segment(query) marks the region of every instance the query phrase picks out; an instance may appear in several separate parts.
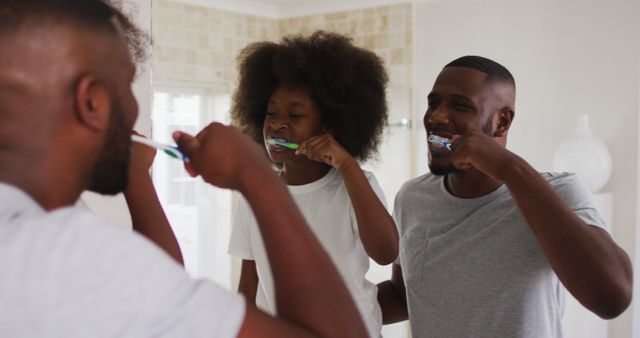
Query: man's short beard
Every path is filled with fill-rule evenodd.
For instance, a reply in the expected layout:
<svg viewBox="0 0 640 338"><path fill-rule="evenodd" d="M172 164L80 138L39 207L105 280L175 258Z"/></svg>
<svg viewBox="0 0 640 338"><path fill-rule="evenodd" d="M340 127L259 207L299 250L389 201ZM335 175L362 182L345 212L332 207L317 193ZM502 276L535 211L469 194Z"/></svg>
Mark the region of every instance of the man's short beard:
<svg viewBox="0 0 640 338"><path fill-rule="evenodd" d="M455 173L459 171L454 165L450 163L447 167L429 167L431 173L438 176L446 175L451 173ZM492 123L492 119L490 115L485 124L481 129L483 133L491 137L493 130Z"/></svg>
<svg viewBox="0 0 640 338"><path fill-rule="evenodd" d="M446 175L448 174L457 172L458 170L456 167L451 164L446 167L438 168L430 168L431 173L438 176Z"/></svg>
<svg viewBox="0 0 640 338"><path fill-rule="evenodd" d="M111 113L110 124L107 130L106 141L94 169L91 180L89 190L100 194L111 195L115 195L126 190L128 183L128 172L130 152L130 131L127 130L121 103L114 100Z"/></svg>

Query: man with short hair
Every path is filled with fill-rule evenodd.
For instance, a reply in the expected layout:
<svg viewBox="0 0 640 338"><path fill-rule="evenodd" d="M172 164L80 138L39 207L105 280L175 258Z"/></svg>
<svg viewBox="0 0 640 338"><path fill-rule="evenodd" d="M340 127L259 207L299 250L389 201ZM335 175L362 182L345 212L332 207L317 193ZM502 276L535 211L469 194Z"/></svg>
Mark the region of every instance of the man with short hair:
<svg viewBox="0 0 640 338"><path fill-rule="evenodd" d="M279 318L270 317L245 302L240 295L232 294L209 282L190 280L181 266L145 238L122 229L87 211L73 206L82 191L88 189L105 194L115 194L126 189L131 132L138 113L137 103L131 91L135 70L127 46L130 27L120 11L101 0L0 0L0 314L0 331L4 337L366 337L366 330L353 301L330 260L308 228L283 184L274 174L260 148L233 128L212 123L195 137L178 132L173 137L190 160L189 169L209 183L225 188L236 189L245 195L258 219L274 275Z"/></svg>
<svg viewBox="0 0 640 338"><path fill-rule="evenodd" d="M525 337L538 338L562 336L561 319L564 306L564 287L590 310L603 318L614 318L630 305L632 290L632 268L628 256L611 238L586 189L573 174L539 173L524 160L505 148L508 132L514 117L515 105L515 81L508 70L494 61L476 56L465 56L450 62L440 73L428 97L428 108L423 120L428 139L429 173L405 183L396 198L394 216L400 232L400 255L393 269L391 280L379 284L379 296L385 324L410 319L413 337Z"/></svg>

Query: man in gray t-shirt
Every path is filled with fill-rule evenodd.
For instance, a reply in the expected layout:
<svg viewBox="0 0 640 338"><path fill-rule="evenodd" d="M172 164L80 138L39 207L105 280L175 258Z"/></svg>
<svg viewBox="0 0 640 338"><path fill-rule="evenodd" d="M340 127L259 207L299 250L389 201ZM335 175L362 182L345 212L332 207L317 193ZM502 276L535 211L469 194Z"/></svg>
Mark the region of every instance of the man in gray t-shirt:
<svg viewBox="0 0 640 338"><path fill-rule="evenodd" d="M615 244L605 229L606 225L594 207L589 191L571 174L538 173L525 161L505 148L508 131L514 116L515 81L507 69L491 60L475 56L466 56L453 61L442 70L428 96L429 105L423 121L428 136L429 173L405 183L396 198L394 214L400 235L400 254L394 266L391 280L378 284L384 324L410 319L414 337L562 337L561 320L564 304L563 293L565 288L590 310L603 318L614 318L630 305L632 289L632 268L627 254Z"/></svg>

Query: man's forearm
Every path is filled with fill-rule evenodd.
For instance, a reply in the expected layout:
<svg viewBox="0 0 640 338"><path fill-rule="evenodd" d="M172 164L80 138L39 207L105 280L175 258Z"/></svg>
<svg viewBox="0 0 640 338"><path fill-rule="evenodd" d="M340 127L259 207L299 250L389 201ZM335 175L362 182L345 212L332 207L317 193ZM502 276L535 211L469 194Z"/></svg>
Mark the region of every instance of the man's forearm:
<svg viewBox="0 0 640 338"><path fill-rule="evenodd" d="M130 184L124 194L130 213L134 230L151 240L179 263L184 265L181 250L159 201L150 175L146 172L130 175Z"/></svg>
<svg viewBox="0 0 640 338"><path fill-rule="evenodd" d="M378 296L377 298L381 308L382 314L383 324L391 324L407 320L408 318L408 314L406 300L403 295L399 294L395 289L391 281L385 281L377 285L378 289Z"/></svg>
<svg viewBox="0 0 640 338"><path fill-rule="evenodd" d="M552 188L540 174L521 158L517 158L513 165L505 172L504 180L524 217L541 246L552 267L565 286L581 303L600 316L607 318L618 316L628 305L631 298L632 276L631 264L625 252L617 246L606 232L585 223L577 216Z"/></svg>

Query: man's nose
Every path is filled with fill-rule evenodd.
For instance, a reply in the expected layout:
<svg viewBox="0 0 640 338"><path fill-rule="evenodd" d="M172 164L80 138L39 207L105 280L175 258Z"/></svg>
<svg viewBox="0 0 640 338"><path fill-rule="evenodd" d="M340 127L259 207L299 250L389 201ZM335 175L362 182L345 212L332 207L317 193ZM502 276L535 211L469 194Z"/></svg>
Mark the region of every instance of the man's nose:
<svg viewBox="0 0 640 338"><path fill-rule="evenodd" d="M427 122L432 125L445 125L449 123L450 117L449 110L442 106L439 106L433 111L429 117Z"/></svg>

